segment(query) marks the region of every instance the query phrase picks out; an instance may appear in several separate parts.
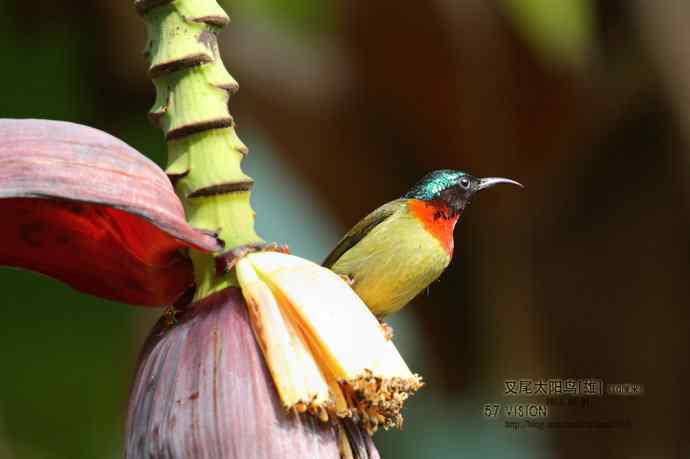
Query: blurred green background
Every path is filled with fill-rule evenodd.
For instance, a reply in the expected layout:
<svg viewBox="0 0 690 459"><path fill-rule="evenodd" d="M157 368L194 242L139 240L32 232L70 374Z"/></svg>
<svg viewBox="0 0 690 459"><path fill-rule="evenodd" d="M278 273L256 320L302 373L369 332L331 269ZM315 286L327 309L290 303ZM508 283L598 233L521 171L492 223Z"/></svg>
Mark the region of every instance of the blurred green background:
<svg viewBox="0 0 690 459"><path fill-rule="evenodd" d="M491 192L476 201L456 230L456 254L453 264L439 282L392 321L399 346L411 367L424 375L428 385L408 403L404 432L377 433L376 442L384 458L498 457L503 458L686 457L689 365L690 173L690 3L684 0L464 0L431 2L278 0L223 0L234 22L220 36L225 63L242 87L230 104L241 137L251 150L244 167L258 182L252 197L259 231L266 239L288 243L294 253L320 261L348 227L379 204L399 196L422 174L436 168L460 168L477 174L513 177L528 185L523 193ZM127 392L139 346L158 313L85 296L40 275L4 268L0 270L4 317L0 340L0 458L120 458ZM118 136L162 165L166 150L160 134L145 118L154 96L143 56L144 26L128 0L1 2L0 7L0 117L62 119L94 126ZM644 397L599 397L587 408L551 407L552 420L629 421L629 427L617 429L512 430L483 416L484 403L506 403L504 379L589 378L645 384Z"/></svg>

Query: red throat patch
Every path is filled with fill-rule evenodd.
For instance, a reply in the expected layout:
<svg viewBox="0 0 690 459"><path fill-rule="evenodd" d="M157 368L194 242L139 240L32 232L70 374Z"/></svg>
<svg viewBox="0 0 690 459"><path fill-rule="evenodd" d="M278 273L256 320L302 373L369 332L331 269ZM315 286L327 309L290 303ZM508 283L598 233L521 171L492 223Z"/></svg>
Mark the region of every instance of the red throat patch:
<svg viewBox="0 0 690 459"><path fill-rule="evenodd" d="M425 201L411 198L408 202L408 208L412 214L423 224L424 228L438 240L449 255L452 256L454 245L453 232L456 224L459 218L459 214L452 216L449 208L443 201Z"/></svg>

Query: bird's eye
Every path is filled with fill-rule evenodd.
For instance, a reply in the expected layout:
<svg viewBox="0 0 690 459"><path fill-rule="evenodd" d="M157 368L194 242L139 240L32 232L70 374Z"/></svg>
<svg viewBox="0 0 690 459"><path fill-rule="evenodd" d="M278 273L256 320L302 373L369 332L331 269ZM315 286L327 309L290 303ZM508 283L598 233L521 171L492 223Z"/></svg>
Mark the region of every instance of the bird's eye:
<svg viewBox="0 0 690 459"><path fill-rule="evenodd" d="M464 189L468 189L470 185L470 183L469 179L465 178L462 178L460 181L460 186Z"/></svg>

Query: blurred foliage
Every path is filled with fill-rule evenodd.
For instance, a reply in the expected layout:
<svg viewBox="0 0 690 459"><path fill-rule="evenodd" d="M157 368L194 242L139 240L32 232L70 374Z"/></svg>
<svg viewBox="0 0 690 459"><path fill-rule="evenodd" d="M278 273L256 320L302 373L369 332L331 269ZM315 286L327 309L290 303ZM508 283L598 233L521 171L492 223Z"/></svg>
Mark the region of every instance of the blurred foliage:
<svg viewBox="0 0 690 459"><path fill-rule="evenodd" d="M573 65L583 65L591 51L594 41L594 5L592 0L501 0L510 16L515 27L538 53L548 60Z"/></svg>
<svg viewBox="0 0 690 459"><path fill-rule="evenodd" d="M304 34L320 33L332 29L335 18L333 12L334 2L330 1L308 0L222 0L218 2L228 11L233 12L244 10L255 17L272 22L274 26L282 27L293 33Z"/></svg>
<svg viewBox="0 0 690 459"><path fill-rule="evenodd" d="M1 2L0 7L0 25L3 31L3 39L0 43L4 62L2 80L5 90L2 95L1 116L6 117L41 117L69 120L78 119L92 108L88 102L89 95L82 92L90 86L82 70L85 64L82 53L85 45L79 42L79 37L67 31L65 25L57 23L27 35L21 23L12 20L10 3Z"/></svg>
<svg viewBox="0 0 690 459"><path fill-rule="evenodd" d="M79 294L57 282L26 271L2 269L4 324L0 340L0 359L3 363L4 376L0 381L0 416L3 420L5 433L17 457L76 458L115 457L121 446L123 409L126 405L126 394L136 346L132 338L132 308Z"/></svg>

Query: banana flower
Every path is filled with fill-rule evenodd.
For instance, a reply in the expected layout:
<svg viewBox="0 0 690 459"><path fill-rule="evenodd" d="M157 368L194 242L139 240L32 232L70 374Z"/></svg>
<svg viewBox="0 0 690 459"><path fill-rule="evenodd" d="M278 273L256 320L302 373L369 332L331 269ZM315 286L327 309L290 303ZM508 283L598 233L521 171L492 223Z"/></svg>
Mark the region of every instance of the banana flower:
<svg viewBox="0 0 690 459"><path fill-rule="evenodd" d="M124 454L129 458L379 458L370 436L379 427L400 426L402 402L421 385L421 379L410 371L390 340L386 340L375 318L348 285L334 273L295 256L273 252L254 252L226 263L218 276L236 276L238 283L196 301L191 300L195 285L190 251L214 254L225 264L222 241L214 234L193 228L185 221L185 212L164 171L127 144L101 131L72 123L41 120L0 120L0 207L7 217L1 226L0 265L31 269L62 281L80 291L129 304L152 307L176 306L177 314L163 316L149 336L140 357L130 394Z"/></svg>

